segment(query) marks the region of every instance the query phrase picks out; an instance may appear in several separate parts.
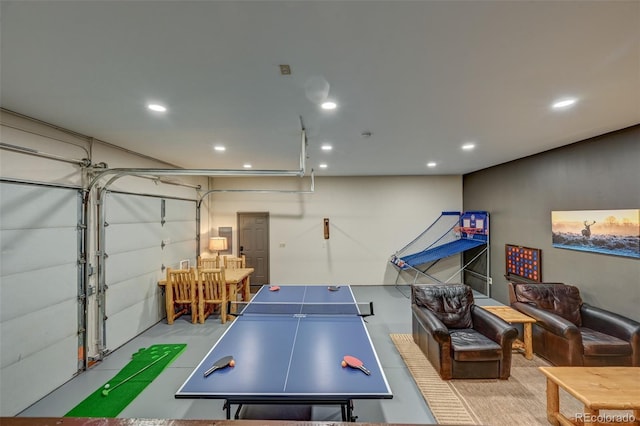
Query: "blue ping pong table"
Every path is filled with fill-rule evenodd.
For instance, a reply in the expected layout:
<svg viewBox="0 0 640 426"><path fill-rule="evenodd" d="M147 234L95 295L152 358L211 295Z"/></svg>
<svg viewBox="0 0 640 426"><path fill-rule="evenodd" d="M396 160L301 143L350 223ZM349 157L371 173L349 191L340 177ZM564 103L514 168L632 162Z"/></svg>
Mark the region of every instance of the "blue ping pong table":
<svg viewBox="0 0 640 426"><path fill-rule="evenodd" d="M263 286L220 338L175 394L175 398L201 398L224 399L227 419L231 417L231 404L237 404L236 419L243 404L285 404L340 405L343 421L355 421L353 414L353 399L389 399L393 396L362 316L357 314L357 304L350 286L340 286L333 292L326 286L283 286L277 291L270 291L268 286ZM346 354L360 358L371 374L367 375L358 369L342 368L341 361ZM235 360L235 366L217 370L205 378L204 373L219 359L231 355ZM351 313L332 312L331 306L350 306ZM325 313L312 312L315 306L323 309ZM294 307L294 312L285 312L284 306Z"/></svg>

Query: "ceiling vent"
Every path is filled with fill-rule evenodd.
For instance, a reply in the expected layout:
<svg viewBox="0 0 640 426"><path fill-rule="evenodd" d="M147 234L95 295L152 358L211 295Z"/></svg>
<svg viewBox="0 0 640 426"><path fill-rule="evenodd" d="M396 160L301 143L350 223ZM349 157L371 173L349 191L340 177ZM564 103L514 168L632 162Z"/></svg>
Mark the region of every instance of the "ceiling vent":
<svg viewBox="0 0 640 426"><path fill-rule="evenodd" d="M291 69L290 65L286 64L282 64L280 65L279 66L281 75L291 75Z"/></svg>

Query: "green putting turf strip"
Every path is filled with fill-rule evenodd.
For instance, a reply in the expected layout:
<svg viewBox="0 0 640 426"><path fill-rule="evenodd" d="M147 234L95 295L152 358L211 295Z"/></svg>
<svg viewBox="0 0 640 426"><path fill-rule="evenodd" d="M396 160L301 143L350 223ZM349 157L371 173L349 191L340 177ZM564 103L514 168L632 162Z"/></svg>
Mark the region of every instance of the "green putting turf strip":
<svg viewBox="0 0 640 426"><path fill-rule="evenodd" d="M185 350L187 344L163 344L141 349L132 355L132 359L119 373L66 414L65 417L115 417L132 401L170 364Z"/></svg>

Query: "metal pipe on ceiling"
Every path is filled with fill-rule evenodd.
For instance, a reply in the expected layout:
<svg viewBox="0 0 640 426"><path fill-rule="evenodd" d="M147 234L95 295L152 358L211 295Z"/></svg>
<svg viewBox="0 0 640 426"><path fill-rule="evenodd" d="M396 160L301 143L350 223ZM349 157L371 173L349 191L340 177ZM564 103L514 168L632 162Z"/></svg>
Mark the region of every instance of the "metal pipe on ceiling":
<svg viewBox="0 0 640 426"><path fill-rule="evenodd" d="M205 197L213 193L265 193L288 194L311 194L315 192L315 178L314 171L312 168L310 176L311 181L309 190L289 190L267 189L212 189L207 191L203 193L198 203L198 208L199 208Z"/></svg>

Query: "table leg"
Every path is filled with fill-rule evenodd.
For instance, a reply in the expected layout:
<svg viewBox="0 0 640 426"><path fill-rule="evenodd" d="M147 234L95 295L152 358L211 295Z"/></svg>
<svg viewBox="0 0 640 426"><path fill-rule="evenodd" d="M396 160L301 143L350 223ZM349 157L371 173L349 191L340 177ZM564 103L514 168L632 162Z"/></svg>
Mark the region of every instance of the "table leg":
<svg viewBox="0 0 640 426"><path fill-rule="evenodd" d="M230 283L232 284L228 284L227 291L228 296L228 300L232 303L229 304L229 310L226 314L232 314L237 312L237 305L236 307L237 299L237 287L235 283Z"/></svg>
<svg viewBox="0 0 640 426"><path fill-rule="evenodd" d="M533 359L532 333L532 323L523 323L523 333L525 353L525 358L529 360Z"/></svg>
<svg viewBox="0 0 640 426"><path fill-rule="evenodd" d="M165 296L166 307L167 319L167 324L174 324L174 317L175 307L173 301L173 287L170 281L167 281L165 288L166 291Z"/></svg>
<svg viewBox="0 0 640 426"><path fill-rule="evenodd" d="M199 322L198 321L202 324L204 324L205 317L204 312L204 306L205 308L204 299L204 290L203 288L204 284L200 281L199 280L197 284L198 288L197 295L198 301L197 318L196 322ZM194 315L194 313L191 314Z"/></svg>
<svg viewBox="0 0 640 426"><path fill-rule="evenodd" d="M225 400L225 402L223 406L224 411L225 409L226 415L226 419L229 420L230 420L231 414L231 405L228 400Z"/></svg>
<svg viewBox="0 0 640 426"><path fill-rule="evenodd" d="M586 419L584 423L584 426L595 426L599 423L591 420L597 419L599 415L599 410L595 410L588 408L590 407L585 406L583 411Z"/></svg>
<svg viewBox="0 0 640 426"><path fill-rule="evenodd" d="M558 384L549 378L547 378L547 387L546 391L547 397L547 418L549 422L555 426L557 426L560 424L558 420L559 408L559 389Z"/></svg>
<svg viewBox="0 0 640 426"><path fill-rule="evenodd" d="M250 291L250 276L247 276L244 281L244 289L243 287L244 292L243 297L243 301L248 302L249 302L251 298Z"/></svg>
<svg viewBox="0 0 640 426"><path fill-rule="evenodd" d="M353 415L353 401L351 400L349 400L347 404L347 417L346 421L349 422L355 422L357 418L357 417Z"/></svg>

